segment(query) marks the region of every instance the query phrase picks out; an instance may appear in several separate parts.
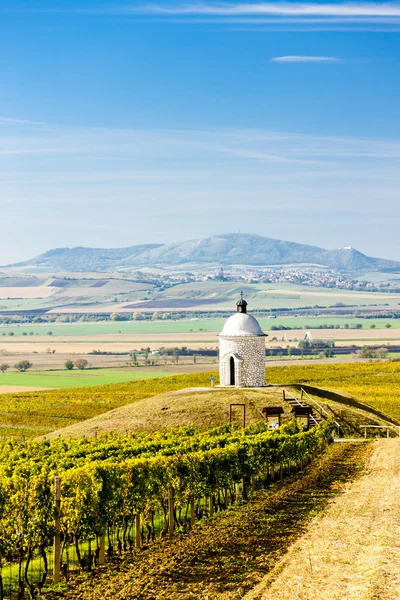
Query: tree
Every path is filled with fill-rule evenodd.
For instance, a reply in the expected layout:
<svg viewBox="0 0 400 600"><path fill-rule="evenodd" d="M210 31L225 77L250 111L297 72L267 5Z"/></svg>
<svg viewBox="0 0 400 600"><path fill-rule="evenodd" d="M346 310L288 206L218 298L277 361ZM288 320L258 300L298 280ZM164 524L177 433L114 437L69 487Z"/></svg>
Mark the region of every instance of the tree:
<svg viewBox="0 0 400 600"><path fill-rule="evenodd" d="M29 361L27 360L22 360L20 361L14 365L17 370L21 372L25 372L26 371L34 365Z"/></svg>
<svg viewBox="0 0 400 600"><path fill-rule="evenodd" d="M5 363L1 363L0 366L0 370L3 374L9 367L9 365Z"/></svg>
<svg viewBox="0 0 400 600"><path fill-rule="evenodd" d="M48 331L47 334L48 336L52 336L53 334L53 332L52 331Z"/></svg>
<svg viewBox="0 0 400 600"><path fill-rule="evenodd" d="M373 322L370 326L371 329L375 329L376 327L376 326Z"/></svg>
<svg viewBox="0 0 400 600"><path fill-rule="evenodd" d="M70 360L67 360L64 364L65 368L68 370L72 370L74 368L74 364L72 360L68 359Z"/></svg>
<svg viewBox="0 0 400 600"><path fill-rule="evenodd" d="M388 353L388 349L384 347L383 347L376 349L376 356L382 360L386 358Z"/></svg>
<svg viewBox="0 0 400 600"><path fill-rule="evenodd" d="M88 365L89 364L87 360L82 358L81 359L77 359L74 364L77 370L84 370Z"/></svg>
<svg viewBox="0 0 400 600"><path fill-rule="evenodd" d="M139 312L135 312L134 314L133 312L133 320L144 320L145 318L143 314Z"/></svg>
<svg viewBox="0 0 400 600"><path fill-rule="evenodd" d="M358 353L357 353L360 358L375 358L376 356L373 349L369 346L364 345L361 349L360 349Z"/></svg>
<svg viewBox="0 0 400 600"><path fill-rule="evenodd" d="M120 321L121 319L121 318L120 314L116 313L112 313L110 317L111 320L114 321Z"/></svg>
<svg viewBox="0 0 400 600"><path fill-rule="evenodd" d="M391 328L393 326L389 323L388 323L384 326L387 328Z"/></svg>

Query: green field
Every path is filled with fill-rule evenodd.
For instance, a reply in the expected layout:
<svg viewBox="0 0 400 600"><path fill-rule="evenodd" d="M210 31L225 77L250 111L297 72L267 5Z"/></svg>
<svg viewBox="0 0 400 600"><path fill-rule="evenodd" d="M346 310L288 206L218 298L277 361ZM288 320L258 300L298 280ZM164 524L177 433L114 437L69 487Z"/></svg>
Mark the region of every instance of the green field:
<svg viewBox="0 0 400 600"><path fill-rule="evenodd" d="M55 371L31 371L23 373L16 372L0 373L0 385L52 388L70 388L92 386L96 386L104 384L120 383L171 376L171 372L160 372L142 371L138 372L128 371L121 371L105 369L100 369L96 370L73 370L69 371L65 370Z"/></svg>
<svg viewBox="0 0 400 600"><path fill-rule="evenodd" d="M220 332L226 322L226 318L204 319L194 321L190 320L140 321L110 321L87 323L57 323L9 325L0 326L0 342L6 342L10 332L15 336L23 337L28 341L33 341L32 337L37 335L42 336L48 335L50 341L52 337L59 336L76 336L74 337L116 334L150 334L202 332ZM298 329L308 326L313 329L322 325L337 326L343 328L346 323L351 328L360 323L363 329L369 329L373 323L376 329L384 329L388 322L394 328L400 328L400 319L387 318L369 319L345 317L320 317L280 317L272 319L262 317L258 319L262 328L267 331L274 327L283 326Z"/></svg>

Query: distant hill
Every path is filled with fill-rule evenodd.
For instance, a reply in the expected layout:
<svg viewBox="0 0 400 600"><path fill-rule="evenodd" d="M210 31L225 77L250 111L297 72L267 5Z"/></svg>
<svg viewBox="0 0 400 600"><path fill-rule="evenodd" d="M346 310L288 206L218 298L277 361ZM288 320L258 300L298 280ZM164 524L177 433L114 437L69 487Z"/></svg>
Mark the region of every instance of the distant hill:
<svg viewBox="0 0 400 600"><path fill-rule="evenodd" d="M28 261L8 266L24 268L35 267L47 271L104 271L130 267L143 267L197 265L205 264L261 266L299 264L319 265L349 273L359 273L371 271L382 272L400 272L400 262L370 257L352 248L329 250L313 246L272 239L252 234L225 234L211 237L165 245L157 244L137 245L126 248L107 249L86 248L82 247L53 249Z"/></svg>
<svg viewBox="0 0 400 600"><path fill-rule="evenodd" d="M122 261L134 261L136 257L161 245L157 244L145 244L122 248L109 249L78 247L70 248L58 248L50 250L36 257L24 262L7 265L10 267L37 267L49 272L56 271L78 272L91 271L106 271L116 269L121 265Z"/></svg>

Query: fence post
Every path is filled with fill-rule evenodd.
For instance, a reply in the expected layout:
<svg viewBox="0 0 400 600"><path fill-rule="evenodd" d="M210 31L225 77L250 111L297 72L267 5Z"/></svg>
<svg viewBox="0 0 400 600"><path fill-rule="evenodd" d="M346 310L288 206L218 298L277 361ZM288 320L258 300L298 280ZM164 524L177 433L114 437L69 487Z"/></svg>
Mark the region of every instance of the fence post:
<svg viewBox="0 0 400 600"><path fill-rule="evenodd" d="M239 483L235 483L235 500L237 503L240 499L240 488Z"/></svg>
<svg viewBox="0 0 400 600"><path fill-rule="evenodd" d="M100 538L99 543L99 566L103 566L105 563L105 537L103 534Z"/></svg>
<svg viewBox="0 0 400 600"><path fill-rule="evenodd" d="M223 492L224 500L224 508L226 509L229 505L229 501L228 492L229 494L228 488L224 488ZM400 435L400 430L399 432L399 437Z"/></svg>
<svg viewBox="0 0 400 600"><path fill-rule="evenodd" d="M135 516L135 540L136 548L140 549L142 544L141 531L141 523L140 514L138 511Z"/></svg>
<svg viewBox="0 0 400 600"><path fill-rule="evenodd" d="M193 526L195 522L195 500L192 496L192 498L190 498L190 522L191 526Z"/></svg>
<svg viewBox="0 0 400 600"><path fill-rule="evenodd" d="M209 497L209 515L210 517L213 516L214 512L214 498L212 494Z"/></svg>
<svg viewBox="0 0 400 600"><path fill-rule="evenodd" d="M174 505L173 488L170 488L169 491L168 507L169 525L169 536L172 537L174 532Z"/></svg>
<svg viewBox="0 0 400 600"><path fill-rule="evenodd" d="M54 485L55 497L54 495L55 518L54 524L55 528L54 542L53 551L53 583L60 583L61 551L60 528L60 518L61 496L61 478L57 476L55 478Z"/></svg>

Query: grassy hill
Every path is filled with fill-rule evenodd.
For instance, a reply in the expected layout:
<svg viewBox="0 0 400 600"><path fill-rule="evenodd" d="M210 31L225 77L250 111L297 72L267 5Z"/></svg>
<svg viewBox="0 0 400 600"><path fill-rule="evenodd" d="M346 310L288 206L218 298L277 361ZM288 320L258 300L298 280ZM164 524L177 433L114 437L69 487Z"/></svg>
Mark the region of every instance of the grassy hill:
<svg viewBox="0 0 400 600"><path fill-rule="evenodd" d="M135 427L133 417L139 422L139 410L143 410L141 427L151 429L156 406L159 413L156 423L164 427L196 421L201 426L204 415L211 415L212 424L227 423L229 403L244 400L248 406L248 419L259 410L260 405L267 405L273 400L275 404L280 398L281 391L267 388L261 392L247 390L243 391L233 390L193 393L167 397L159 397L175 391L194 388L210 388L209 377L218 375L214 372L172 376L158 379L89 387L7 394L0 395L0 435L3 439L10 437L37 437L85 421L127 405L132 409L130 422L121 412L122 432ZM267 383L288 387L301 385L315 386L323 391L318 393L310 392L315 400L334 409L343 419L350 410L352 422L357 426L367 422L384 423L385 417L368 413L360 403L364 403L392 419L400 420L400 390L399 386L400 362L313 365L295 365L280 367L268 367L267 372ZM116 413L89 425L101 429L110 417L120 419ZM159 396L152 407L151 401L143 402L136 407L134 403ZM201 408L195 410L194 400L200 400ZM332 398L332 392L336 392L338 397ZM293 387L293 393L298 394L297 390ZM203 426L208 426L209 420Z"/></svg>

